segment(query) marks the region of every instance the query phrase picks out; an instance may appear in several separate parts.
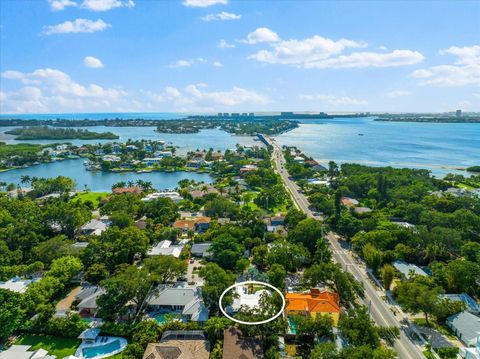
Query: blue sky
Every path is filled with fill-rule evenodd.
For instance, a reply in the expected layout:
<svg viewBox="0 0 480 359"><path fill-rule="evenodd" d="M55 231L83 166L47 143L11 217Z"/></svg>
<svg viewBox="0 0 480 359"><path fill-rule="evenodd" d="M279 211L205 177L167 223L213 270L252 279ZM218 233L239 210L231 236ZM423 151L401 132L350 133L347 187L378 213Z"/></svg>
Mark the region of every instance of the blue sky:
<svg viewBox="0 0 480 359"><path fill-rule="evenodd" d="M283 1L187 0L1 0L0 29L0 113L9 113L224 111L392 111L442 112L458 109L480 112L480 1Z"/></svg>

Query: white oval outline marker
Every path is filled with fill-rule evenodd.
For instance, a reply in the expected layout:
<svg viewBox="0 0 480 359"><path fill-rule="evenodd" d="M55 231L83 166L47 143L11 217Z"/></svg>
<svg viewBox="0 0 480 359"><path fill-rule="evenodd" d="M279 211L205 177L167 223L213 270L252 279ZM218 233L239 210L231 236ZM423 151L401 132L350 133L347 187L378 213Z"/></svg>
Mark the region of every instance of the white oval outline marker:
<svg viewBox="0 0 480 359"><path fill-rule="evenodd" d="M223 315L229 319L240 324L249 325L255 325L264 324L274 320L280 316L283 312L285 308L286 303L285 298L279 289L268 283L257 281L245 281L243 282L235 283L226 289L221 295L219 299L219 307ZM238 286L244 285L247 284L259 284L270 288L274 290L279 294L282 299L282 307L279 312L269 319L261 321L253 322L248 322L244 321L234 318L225 312L223 308L222 303L223 298L228 291Z"/></svg>

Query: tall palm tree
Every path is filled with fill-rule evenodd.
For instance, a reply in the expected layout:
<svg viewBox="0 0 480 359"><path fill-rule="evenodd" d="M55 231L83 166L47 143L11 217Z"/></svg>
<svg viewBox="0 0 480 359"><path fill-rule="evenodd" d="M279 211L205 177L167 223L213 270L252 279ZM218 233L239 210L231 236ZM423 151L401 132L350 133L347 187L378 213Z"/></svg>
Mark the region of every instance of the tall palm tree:
<svg viewBox="0 0 480 359"><path fill-rule="evenodd" d="M31 182L31 180L32 180L30 176L26 175L22 175L21 178L21 183L23 183L27 184Z"/></svg>

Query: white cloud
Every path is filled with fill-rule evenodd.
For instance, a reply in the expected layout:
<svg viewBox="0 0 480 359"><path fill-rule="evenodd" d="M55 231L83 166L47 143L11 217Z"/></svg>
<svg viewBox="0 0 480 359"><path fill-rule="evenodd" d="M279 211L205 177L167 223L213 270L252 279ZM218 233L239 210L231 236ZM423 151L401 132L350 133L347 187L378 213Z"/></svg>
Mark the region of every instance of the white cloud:
<svg viewBox="0 0 480 359"><path fill-rule="evenodd" d="M67 33L92 33L98 31L102 31L112 26L101 19L94 21L80 18L73 21L66 21L60 24L44 26L42 34L47 35Z"/></svg>
<svg viewBox="0 0 480 359"><path fill-rule="evenodd" d="M262 28L258 28L254 31L248 34L246 39L242 40L238 41L244 43L249 44L253 44L269 42L276 42L280 40L277 34L273 31L265 27L260 27Z"/></svg>
<svg viewBox="0 0 480 359"><path fill-rule="evenodd" d="M312 37L302 40L286 40L273 44L273 50L262 50L248 57L261 62L276 64L302 64L327 58L340 53L347 48L353 48L364 47L367 45L363 42L357 42L352 40L342 39L336 41L316 35Z"/></svg>
<svg viewBox="0 0 480 359"><path fill-rule="evenodd" d="M201 57L197 57L197 58L187 60L183 59L178 60L174 63L167 66L171 68L176 68L189 67L196 63L204 63L209 61Z"/></svg>
<svg viewBox="0 0 480 359"><path fill-rule="evenodd" d="M378 67L391 67L417 64L423 61L424 57L420 52L409 50L395 50L388 53L362 52L358 52L347 55L343 55L318 61L304 63L303 68L333 68L337 69L344 68L355 68Z"/></svg>
<svg viewBox="0 0 480 359"><path fill-rule="evenodd" d="M98 12L107 11L116 8L123 7L132 8L136 5L133 0L127 0L123 1L119 0L84 0L81 6L82 8Z"/></svg>
<svg viewBox="0 0 480 359"><path fill-rule="evenodd" d="M228 0L183 0L182 4L187 7L207 7L219 4L224 5L228 4Z"/></svg>
<svg viewBox="0 0 480 359"><path fill-rule="evenodd" d="M201 17L201 20L209 22L212 21L221 21L238 20L242 17L241 16L236 14L223 11L223 12L218 13L214 14L209 14L203 17Z"/></svg>
<svg viewBox="0 0 480 359"><path fill-rule="evenodd" d="M226 40L223 39L222 38L217 46L219 48L235 48L235 45L233 44L228 43Z"/></svg>
<svg viewBox="0 0 480 359"><path fill-rule="evenodd" d="M440 54L447 54L454 55L456 59L453 65L442 65L427 67L429 68L415 70L412 74L413 77L419 79L419 85L426 85L448 87L474 85L480 85L480 45L475 45L470 47L459 47L453 46L447 49L441 50Z"/></svg>
<svg viewBox="0 0 480 359"><path fill-rule="evenodd" d="M363 51L344 54L348 49L363 48L368 46L367 42L347 39L334 40L317 35L302 40L294 39L279 41L278 35L270 30L266 29L275 35L269 36L259 36L258 29L253 33L249 34L246 40L240 40L243 42L252 44L260 42L257 38L265 39L264 42L269 41L274 43L270 44L271 49L263 49L247 57L256 61L273 64L289 64L305 68L350 68L383 67L410 65L418 63L422 61L424 57L420 52L409 50L394 50L390 52L371 52Z"/></svg>
<svg viewBox="0 0 480 359"><path fill-rule="evenodd" d="M223 67L223 64L222 63L218 61L215 61L211 64L215 67Z"/></svg>
<svg viewBox="0 0 480 359"><path fill-rule="evenodd" d="M75 2L70 0L48 0L48 2L52 10L57 11L63 10L67 7L73 6L77 6L79 5Z"/></svg>
<svg viewBox="0 0 480 359"><path fill-rule="evenodd" d="M411 94L411 92L410 91L402 90L393 90L395 91L388 92L386 95L389 97L394 98L398 97L407 96Z"/></svg>
<svg viewBox="0 0 480 359"><path fill-rule="evenodd" d="M0 75L4 78L19 81L24 86L15 91L3 92L2 108L1 112L8 113L62 112L102 110L110 110L119 109L118 105L124 103L127 98L127 94L124 90L116 88L105 88L96 84L90 84L84 85L75 81L66 73L56 69L44 68L46 69L38 69L30 73L25 73L17 71L5 71Z"/></svg>
<svg viewBox="0 0 480 359"><path fill-rule="evenodd" d="M268 97L253 91L238 87L234 87L229 91L225 91L209 92L204 89L208 86L205 84L191 84L180 90L175 87L170 86L165 88L161 93L146 92L147 96L152 100L163 103L171 103L175 108L179 108L191 110L223 108L240 105L263 105L269 102Z"/></svg>
<svg viewBox="0 0 480 359"><path fill-rule="evenodd" d="M100 68L104 67L104 65L101 60L92 56L86 56L83 62L86 67L93 68Z"/></svg>
<svg viewBox="0 0 480 359"><path fill-rule="evenodd" d="M340 106L363 106L369 103L365 100L358 99L346 96L340 97L331 95L321 94L301 94L297 97L302 100L313 101L317 101L325 103L335 107Z"/></svg>

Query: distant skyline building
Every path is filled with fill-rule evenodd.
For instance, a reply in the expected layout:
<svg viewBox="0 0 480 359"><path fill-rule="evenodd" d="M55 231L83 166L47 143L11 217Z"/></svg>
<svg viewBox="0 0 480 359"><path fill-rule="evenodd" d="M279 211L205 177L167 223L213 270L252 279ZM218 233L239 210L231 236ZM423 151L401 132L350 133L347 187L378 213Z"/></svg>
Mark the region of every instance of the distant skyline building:
<svg viewBox="0 0 480 359"><path fill-rule="evenodd" d="M456 117L458 118L462 117L462 110L458 109L457 111L456 109Z"/></svg>

